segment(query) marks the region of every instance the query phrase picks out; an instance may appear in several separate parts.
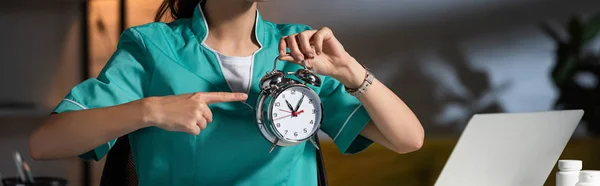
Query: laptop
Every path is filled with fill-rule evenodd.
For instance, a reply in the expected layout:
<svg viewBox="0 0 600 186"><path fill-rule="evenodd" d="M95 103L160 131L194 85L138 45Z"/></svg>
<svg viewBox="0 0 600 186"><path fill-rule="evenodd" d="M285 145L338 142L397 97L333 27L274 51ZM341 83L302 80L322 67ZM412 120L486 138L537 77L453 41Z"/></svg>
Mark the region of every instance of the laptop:
<svg viewBox="0 0 600 186"><path fill-rule="evenodd" d="M472 117L458 141L436 182L434 186L542 186L550 174L558 159L579 123L583 115L583 110L566 110L562 111L556 111L525 113L478 114Z"/></svg>

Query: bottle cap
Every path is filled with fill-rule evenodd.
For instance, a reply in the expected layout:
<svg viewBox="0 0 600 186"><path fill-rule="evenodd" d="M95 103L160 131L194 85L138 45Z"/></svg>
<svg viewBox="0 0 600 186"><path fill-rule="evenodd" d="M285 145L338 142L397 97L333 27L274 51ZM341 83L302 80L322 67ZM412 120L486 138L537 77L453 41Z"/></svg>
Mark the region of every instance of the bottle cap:
<svg viewBox="0 0 600 186"><path fill-rule="evenodd" d="M592 182L600 182L600 171L590 170L581 170L579 176L579 182L585 183Z"/></svg>
<svg viewBox="0 0 600 186"><path fill-rule="evenodd" d="M580 160L559 160L558 164L558 168L559 170L574 171L578 171L582 169L582 161Z"/></svg>

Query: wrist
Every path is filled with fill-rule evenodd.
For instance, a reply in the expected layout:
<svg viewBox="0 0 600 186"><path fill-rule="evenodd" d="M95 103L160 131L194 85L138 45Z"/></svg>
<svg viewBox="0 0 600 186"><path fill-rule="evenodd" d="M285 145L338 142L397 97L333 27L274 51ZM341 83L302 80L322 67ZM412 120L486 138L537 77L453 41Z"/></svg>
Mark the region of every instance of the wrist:
<svg viewBox="0 0 600 186"><path fill-rule="evenodd" d="M350 57L350 61L346 67L342 68L342 72L339 78L337 78L343 85L349 88L356 88L361 86L364 81L366 74L366 69L354 59L355 58Z"/></svg>
<svg viewBox="0 0 600 186"><path fill-rule="evenodd" d="M140 126L140 128L142 128L156 125L160 119L158 118L160 118L158 110L157 98L153 97L148 97L150 98L144 98L138 101L138 104L136 104L137 108L133 108L138 112L138 122L137 122Z"/></svg>

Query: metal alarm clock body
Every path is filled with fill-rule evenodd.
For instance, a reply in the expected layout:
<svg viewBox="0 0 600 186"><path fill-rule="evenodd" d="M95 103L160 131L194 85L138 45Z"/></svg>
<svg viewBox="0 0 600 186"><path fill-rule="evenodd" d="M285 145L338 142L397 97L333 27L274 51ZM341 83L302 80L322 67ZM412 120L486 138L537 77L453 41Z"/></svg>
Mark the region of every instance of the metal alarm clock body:
<svg viewBox="0 0 600 186"><path fill-rule="evenodd" d="M310 140L318 150L318 146L313 138L317 133L320 128L323 115L323 109L320 98L316 92L305 84L309 84L318 87L321 85L321 79L307 68L303 60L303 65L304 69L300 69L295 72L285 73L276 69L276 65L278 58L274 60L274 69L260 79L261 91L256 108L256 115L258 127L261 134L272 144L270 152L277 146L291 146ZM293 74L303 82L286 77Z"/></svg>

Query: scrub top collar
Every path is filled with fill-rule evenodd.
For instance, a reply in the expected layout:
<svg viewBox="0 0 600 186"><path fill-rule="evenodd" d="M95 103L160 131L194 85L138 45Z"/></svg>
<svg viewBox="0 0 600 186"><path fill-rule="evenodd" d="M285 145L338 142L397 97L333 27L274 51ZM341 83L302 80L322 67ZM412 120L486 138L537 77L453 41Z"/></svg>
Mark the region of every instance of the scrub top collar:
<svg viewBox="0 0 600 186"><path fill-rule="evenodd" d="M208 25L202 9L199 3L194 12L192 19L192 28L194 33L199 40L202 45L206 46L205 41L209 33ZM256 15L254 31L256 37L260 46L260 47L255 53L259 51L264 47L262 43L265 43L264 30L265 24L260 15L258 8L256 11Z"/></svg>
<svg viewBox="0 0 600 186"><path fill-rule="evenodd" d="M252 76L250 82L250 87L248 91L248 99L240 104L233 104L232 106L238 109L254 109L255 106L260 93L260 87L258 82L265 73L273 69L273 65L272 60L278 56L277 44L270 30L269 22L263 20L257 8L256 13L254 32L260 47L260 48L253 53L252 72ZM202 48L210 51L209 61L213 70L202 69L214 72L211 79L215 82L224 82L226 81L220 68L220 62L216 55L216 51L215 51L204 43L209 33L208 25L202 9L198 3L191 20L192 31L198 40ZM227 90L231 91L230 87L224 86L218 86L222 90ZM200 73L205 76L212 73Z"/></svg>

